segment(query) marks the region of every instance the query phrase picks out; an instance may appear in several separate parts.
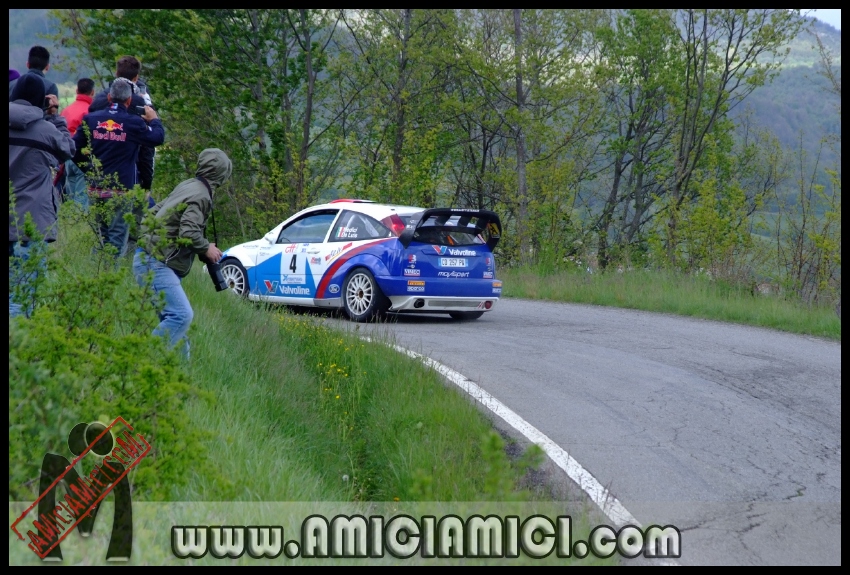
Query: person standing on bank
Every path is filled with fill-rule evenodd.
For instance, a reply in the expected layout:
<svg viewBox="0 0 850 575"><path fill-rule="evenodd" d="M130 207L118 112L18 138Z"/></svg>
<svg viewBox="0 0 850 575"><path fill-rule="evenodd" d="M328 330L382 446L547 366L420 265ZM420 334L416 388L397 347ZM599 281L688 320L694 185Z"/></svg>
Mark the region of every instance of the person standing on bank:
<svg viewBox="0 0 850 575"><path fill-rule="evenodd" d="M139 185L146 193L145 202L133 206L133 213L136 225L130 231L128 238L128 247L133 248L138 240L138 229L146 209L156 204L151 195L152 183L154 175L155 147L141 146L139 152L137 163ZM133 87L133 99L129 110L140 110L147 106L153 107L152 100L145 83L140 79L142 64L135 56L125 55L117 59L115 74L116 80L124 79L129 81ZM99 111L108 107L108 89L96 94L89 108L91 112Z"/></svg>
<svg viewBox="0 0 850 575"><path fill-rule="evenodd" d="M43 107L46 99L43 81L33 75L24 75L17 83L12 92L9 107L9 174L15 206L15 213L10 213L9 230L9 293L10 317L25 314L29 317L32 307L34 285L38 276L47 267L44 258L38 263L36 273L23 272L22 265L35 252L42 258L45 254L44 250L35 250L33 238L27 237L23 230L26 214L30 214L37 230L47 244L56 240L59 199L53 184L53 171L60 163L74 156L75 145L68 131L65 119L56 115L44 116ZM51 107L59 104L55 95L46 97ZM27 299L27 310L20 299ZM24 297L15 297L14 291Z"/></svg>
<svg viewBox="0 0 850 575"><path fill-rule="evenodd" d="M138 59L132 56L123 56L117 60L115 73L116 81L125 80L129 81L133 89L132 102L129 110L140 110L148 106L153 106L152 101L145 84L140 81L141 63ZM155 148L148 146L142 146L140 150L137 164L139 175L139 186L149 194L152 187L152 181L154 174L154 164ZM96 112L108 108L110 104L108 96L111 87L95 95L89 107L89 112Z"/></svg>
<svg viewBox="0 0 850 575"><path fill-rule="evenodd" d="M133 88L130 82L122 79L113 82L108 96L111 104L108 108L88 113L74 135L77 150L74 161L87 176L89 196L93 198L96 219L100 228L100 242L102 248L109 244L116 249L116 259L124 255L129 233L129 226L123 215L132 211L132 203L124 195L138 184L137 162L141 146L154 147L163 144L165 137L164 128L155 111L149 106L145 106L143 115L131 114L127 108L132 105ZM90 144L90 155L99 161L100 167L93 169L93 163L84 151Z"/></svg>
<svg viewBox="0 0 850 575"><path fill-rule="evenodd" d="M153 336L167 336L170 348L174 348L182 340L181 353L189 360L189 343L187 334L193 318L193 310L181 284L183 278L189 274L196 255L208 263L218 263L222 256L220 249L205 238L206 225L212 211L215 190L230 178L232 171L232 162L222 150L210 147L200 153L195 177L179 183L169 195L150 210L158 226L153 230L144 224L133 262L133 273L138 284L143 287L152 273L152 288L155 293L164 292L165 305L159 314L160 324L153 330Z"/></svg>
<svg viewBox="0 0 850 575"><path fill-rule="evenodd" d="M60 115L66 119L71 136L73 137L83 118L87 114L95 92L95 82L89 78L81 78L77 83L77 93L75 101L66 107ZM72 160L65 162L66 196L77 202L84 210L88 212L89 201L85 176Z"/></svg>

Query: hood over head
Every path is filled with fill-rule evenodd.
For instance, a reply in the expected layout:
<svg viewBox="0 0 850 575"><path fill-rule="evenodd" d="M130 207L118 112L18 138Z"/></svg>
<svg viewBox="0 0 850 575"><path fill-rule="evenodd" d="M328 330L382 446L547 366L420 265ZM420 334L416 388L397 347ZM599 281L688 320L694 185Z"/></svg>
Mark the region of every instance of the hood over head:
<svg viewBox="0 0 850 575"><path fill-rule="evenodd" d="M34 106L27 103L15 102L9 102L9 128L12 130L25 130L29 124L38 121L44 121L44 111L39 107Z"/></svg>
<svg viewBox="0 0 850 575"><path fill-rule="evenodd" d="M196 171L196 176L205 178L213 188L217 188L230 178L232 171L232 163L228 156L221 150L217 148L208 148L201 152L198 159L198 167Z"/></svg>

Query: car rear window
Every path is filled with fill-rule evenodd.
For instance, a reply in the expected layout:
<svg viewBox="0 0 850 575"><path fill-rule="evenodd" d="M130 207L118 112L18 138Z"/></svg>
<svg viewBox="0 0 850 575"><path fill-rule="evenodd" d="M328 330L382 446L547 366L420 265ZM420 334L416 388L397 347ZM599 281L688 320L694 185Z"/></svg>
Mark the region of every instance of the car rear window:
<svg viewBox="0 0 850 575"><path fill-rule="evenodd" d="M420 223L413 237L413 241L438 245L457 246L465 246L486 244L486 240L481 235L482 222L475 216L454 214L448 217L435 215Z"/></svg>

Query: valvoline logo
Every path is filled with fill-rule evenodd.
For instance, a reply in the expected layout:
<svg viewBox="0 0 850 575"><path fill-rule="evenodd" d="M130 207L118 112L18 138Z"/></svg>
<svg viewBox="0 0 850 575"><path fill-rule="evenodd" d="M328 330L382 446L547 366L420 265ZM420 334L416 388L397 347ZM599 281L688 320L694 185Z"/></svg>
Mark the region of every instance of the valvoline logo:
<svg viewBox="0 0 850 575"><path fill-rule="evenodd" d="M117 130L123 130L123 124L115 121L111 119L104 122L98 122L96 126L97 129L104 129L110 132Z"/></svg>
<svg viewBox="0 0 850 575"><path fill-rule="evenodd" d="M444 255L446 252L447 248L446 246L442 246L432 245L433 249L440 255Z"/></svg>

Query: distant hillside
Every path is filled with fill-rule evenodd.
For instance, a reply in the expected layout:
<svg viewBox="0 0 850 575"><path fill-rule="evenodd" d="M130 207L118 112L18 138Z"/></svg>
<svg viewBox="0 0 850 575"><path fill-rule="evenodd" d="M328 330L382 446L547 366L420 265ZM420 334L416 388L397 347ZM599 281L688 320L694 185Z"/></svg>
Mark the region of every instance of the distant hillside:
<svg viewBox="0 0 850 575"><path fill-rule="evenodd" d="M44 36L55 33L55 22L48 17L48 9L9 9L9 67L20 72L26 72L26 63L30 47L34 45L41 45L47 48L51 55L51 68L48 74L50 78L58 84L75 84L79 77L88 76L92 74L91 70L84 66L80 66L78 61L69 54L67 50L57 46ZM74 66L82 68L78 71L74 71Z"/></svg>
<svg viewBox="0 0 850 575"><path fill-rule="evenodd" d="M825 47L831 51L835 57L834 63L840 65L841 61L841 32L832 26L813 18L809 18L810 25L790 44L790 53L783 66L788 68L802 66L812 66L818 64L820 60L815 36L819 36Z"/></svg>
<svg viewBox="0 0 850 575"><path fill-rule="evenodd" d="M820 138L827 134L841 134L840 117L836 112L836 105L840 103L837 96L826 92L827 82L813 67L799 66L784 69L772 83L756 89L732 115L737 116L748 111L751 112L757 125L770 129L779 139L785 147L795 149L799 146L801 136L804 149L810 154L814 154L818 148ZM832 150L825 150L822 160L831 161L836 158Z"/></svg>

